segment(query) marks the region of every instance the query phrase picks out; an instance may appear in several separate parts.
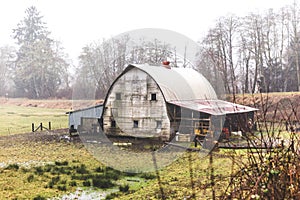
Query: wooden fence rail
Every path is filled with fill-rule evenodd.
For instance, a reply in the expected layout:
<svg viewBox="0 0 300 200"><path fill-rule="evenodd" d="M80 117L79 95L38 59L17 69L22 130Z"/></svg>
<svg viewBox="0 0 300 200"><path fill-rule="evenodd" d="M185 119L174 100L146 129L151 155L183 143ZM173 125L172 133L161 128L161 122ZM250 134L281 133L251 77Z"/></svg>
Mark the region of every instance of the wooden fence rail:
<svg viewBox="0 0 300 200"><path fill-rule="evenodd" d="M43 127L42 121L39 126L36 128L35 129L35 125L33 122L32 124L31 128L32 126L32 132L35 132L39 130L39 128L42 132L44 128L46 130L51 130L51 122L48 122L48 128L44 126Z"/></svg>

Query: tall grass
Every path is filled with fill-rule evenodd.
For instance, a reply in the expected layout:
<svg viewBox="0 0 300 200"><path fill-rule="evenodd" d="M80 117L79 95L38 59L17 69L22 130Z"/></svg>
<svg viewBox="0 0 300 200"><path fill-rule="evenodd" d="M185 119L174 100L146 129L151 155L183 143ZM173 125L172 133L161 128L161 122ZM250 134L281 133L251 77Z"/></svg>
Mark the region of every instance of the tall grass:
<svg viewBox="0 0 300 200"><path fill-rule="evenodd" d="M299 137L299 119L297 113L299 113L300 106L299 102L284 101L280 101L271 107L265 105L269 104L268 99L261 99L261 108L258 114L257 121L260 121L257 132L248 133L244 138L247 142L249 148L246 153L246 159L241 163L234 163L239 168L234 172L232 172L232 177L227 188L222 196L222 199L300 199L300 161L299 148L300 150ZM272 120L267 120L266 115L272 115Z"/></svg>

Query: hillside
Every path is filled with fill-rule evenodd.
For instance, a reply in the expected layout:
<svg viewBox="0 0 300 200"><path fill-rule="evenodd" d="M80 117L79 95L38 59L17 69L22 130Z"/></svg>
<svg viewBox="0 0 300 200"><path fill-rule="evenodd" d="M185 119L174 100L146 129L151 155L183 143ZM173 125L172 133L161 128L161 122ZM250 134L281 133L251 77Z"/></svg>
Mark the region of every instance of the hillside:
<svg viewBox="0 0 300 200"><path fill-rule="evenodd" d="M235 100L236 103L249 106L258 108L259 110L257 113L257 118L260 120L274 121L274 120L278 122L283 121L299 121L300 117L300 92L287 92L283 93L274 93L256 94L252 95L248 94L240 95L236 95ZM229 101L233 101L233 97L229 97Z"/></svg>

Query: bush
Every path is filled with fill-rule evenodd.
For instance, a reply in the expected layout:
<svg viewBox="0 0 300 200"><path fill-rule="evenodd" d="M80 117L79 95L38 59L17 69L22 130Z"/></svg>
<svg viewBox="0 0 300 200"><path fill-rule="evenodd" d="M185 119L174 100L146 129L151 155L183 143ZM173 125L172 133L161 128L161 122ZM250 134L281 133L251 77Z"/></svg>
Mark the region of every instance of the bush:
<svg viewBox="0 0 300 200"><path fill-rule="evenodd" d="M67 166L68 165L68 161L64 161L60 162L61 161L55 161L55 165L60 166Z"/></svg>
<svg viewBox="0 0 300 200"><path fill-rule="evenodd" d="M45 188L49 188L52 189L54 187L54 183L50 181L45 187Z"/></svg>
<svg viewBox="0 0 300 200"><path fill-rule="evenodd" d="M104 171L105 170L100 167L97 167L97 169L96 167L94 171L96 172L100 172L99 173Z"/></svg>
<svg viewBox="0 0 300 200"><path fill-rule="evenodd" d="M114 186L114 182L113 184L112 181L108 179L104 178L101 175L100 177L96 176L97 177L92 178L92 183L94 187L103 188L101 189L106 189Z"/></svg>
<svg viewBox="0 0 300 200"><path fill-rule="evenodd" d="M47 184L45 188L53 188L55 184L56 185L60 180L60 176L54 176L56 177L52 177L48 184Z"/></svg>
<svg viewBox="0 0 300 200"><path fill-rule="evenodd" d="M33 200L46 200L46 198L39 195L35 197L34 196Z"/></svg>
<svg viewBox="0 0 300 200"><path fill-rule="evenodd" d="M114 170L110 168L106 168L106 171L105 169L104 174L105 178L109 179L118 180L120 178L121 174L121 172L116 170Z"/></svg>
<svg viewBox="0 0 300 200"><path fill-rule="evenodd" d="M77 166L75 167L76 173L82 174L86 174L90 172L87 170L85 165L83 164L79 165L81 166Z"/></svg>
<svg viewBox="0 0 300 200"><path fill-rule="evenodd" d="M32 174L28 176L27 179L28 182L32 182L34 179L34 174L33 176Z"/></svg>
<svg viewBox="0 0 300 200"><path fill-rule="evenodd" d="M51 181L54 183L58 183L60 180L60 176L54 176L56 177L52 177Z"/></svg>
<svg viewBox="0 0 300 200"><path fill-rule="evenodd" d="M286 128L286 135L283 135L281 128L293 123L290 121L283 121L277 122L274 120L279 118L288 119L294 118L298 119L296 110L298 105L290 104L290 110L295 112L288 113L278 109L280 108L280 101L272 113L273 121L267 121L265 117L267 113L267 108L261 111L260 118L259 129L257 133L250 133L244 136L248 147L246 161L241 162L236 172L233 172L231 180L224 194L222 199L249 199L249 197L252 199L299 199L300 183L300 159L299 161L300 138L298 134L297 135L294 129L289 131L287 126ZM262 104L266 106L270 103L262 99ZM259 145L263 146L267 150L260 150ZM255 146L254 144L253 137L255 140ZM289 105L281 105L286 107ZM236 163L237 161L232 162Z"/></svg>
<svg viewBox="0 0 300 200"><path fill-rule="evenodd" d="M83 181L83 183L82 183L84 187L90 187L91 185L91 184L90 180L85 180L87 181Z"/></svg>
<svg viewBox="0 0 300 200"><path fill-rule="evenodd" d="M74 187L76 187L77 186L77 182L75 181L71 181L69 184L69 186Z"/></svg>
<svg viewBox="0 0 300 200"><path fill-rule="evenodd" d="M67 189L68 188L64 185L58 185L57 189L61 191L66 191Z"/></svg>
<svg viewBox="0 0 300 200"><path fill-rule="evenodd" d="M35 174L40 175L42 175L44 172L43 168L41 166L37 166L36 168L35 166Z"/></svg>
<svg viewBox="0 0 300 200"><path fill-rule="evenodd" d="M53 166L53 165L48 164L44 166L43 171L46 172L50 172L52 170Z"/></svg>
<svg viewBox="0 0 300 200"><path fill-rule="evenodd" d="M119 188L120 191L125 193L129 191L129 185L127 184L125 185L120 185Z"/></svg>
<svg viewBox="0 0 300 200"><path fill-rule="evenodd" d="M15 171L19 170L19 165L17 164L10 164L4 169L13 170L17 170Z"/></svg>

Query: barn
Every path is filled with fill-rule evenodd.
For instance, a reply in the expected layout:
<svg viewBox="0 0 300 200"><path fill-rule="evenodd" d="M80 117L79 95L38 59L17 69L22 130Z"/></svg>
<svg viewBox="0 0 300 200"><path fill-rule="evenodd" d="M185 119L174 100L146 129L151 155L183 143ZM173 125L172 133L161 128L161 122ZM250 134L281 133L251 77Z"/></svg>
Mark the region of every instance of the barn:
<svg viewBox="0 0 300 200"><path fill-rule="evenodd" d="M190 68L172 68L168 65L151 66L146 63L141 65L128 65L125 69L116 79L110 87L103 105L103 110L101 118L101 125L104 131L107 135L118 136L126 136L146 138L151 137L159 138L164 141L168 141L178 134L191 136L197 134L206 134L214 124L212 122L218 121L218 123L225 124L224 130L227 134L233 131L246 131L248 119L253 119L253 114L256 109L250 107L219 100L213 88L206 78L196 71ZM226 115L226 118L217 117Z"/></svg>

